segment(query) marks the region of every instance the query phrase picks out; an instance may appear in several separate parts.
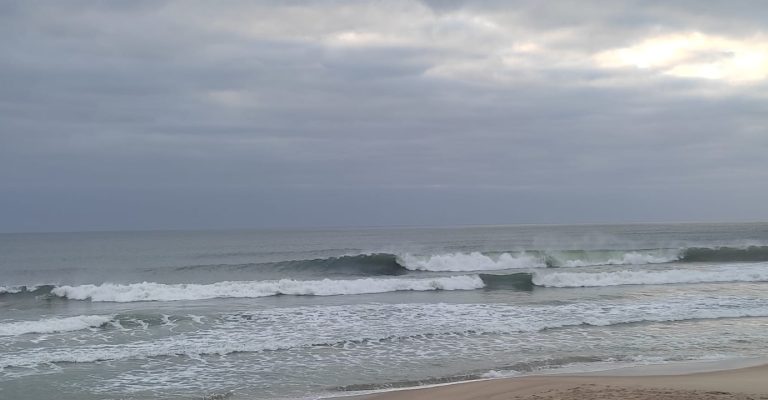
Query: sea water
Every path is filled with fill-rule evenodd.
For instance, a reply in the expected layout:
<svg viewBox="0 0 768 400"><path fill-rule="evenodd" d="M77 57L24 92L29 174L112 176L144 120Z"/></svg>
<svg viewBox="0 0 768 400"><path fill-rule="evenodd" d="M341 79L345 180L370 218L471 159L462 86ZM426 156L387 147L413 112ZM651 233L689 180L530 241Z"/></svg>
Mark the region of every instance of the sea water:
<svg viewBox="0 0 768 400"><path fill-rule="evenodd" d="M481 227L169 232L103 232L0 235L0 399L198 399L212 395L235 399L312 398L399 387L602 366L763 357L768 354L768 223L744 224L680 224Z"/></svg>

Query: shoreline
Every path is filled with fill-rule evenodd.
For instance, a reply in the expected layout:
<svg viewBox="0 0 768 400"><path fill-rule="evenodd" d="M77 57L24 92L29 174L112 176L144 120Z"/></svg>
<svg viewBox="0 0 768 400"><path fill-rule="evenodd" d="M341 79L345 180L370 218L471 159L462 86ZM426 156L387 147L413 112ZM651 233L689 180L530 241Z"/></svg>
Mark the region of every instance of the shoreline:
<svg viewBox="0 0 768 400"><path fill-rule="evenodd" d="M432 385L392 389L363 393L335 396L330 398L358 400L423 400L432 399L465 400L527 399L546 400L572 400L582 399L611 400L615 399L638 400L666 399L675 400L768 400L768 358L756 358L672 363L635 366L622 366L600 371L576 372L557 372L532 375L492 378Z"/></svg>

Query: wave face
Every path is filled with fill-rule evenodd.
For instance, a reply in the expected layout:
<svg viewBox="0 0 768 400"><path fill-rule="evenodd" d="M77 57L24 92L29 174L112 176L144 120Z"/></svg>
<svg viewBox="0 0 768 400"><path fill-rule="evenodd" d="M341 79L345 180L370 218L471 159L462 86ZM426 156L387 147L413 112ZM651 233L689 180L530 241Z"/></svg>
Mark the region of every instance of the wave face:
<svg viewBox="0 0 768 400"><path fill-rule="evenodd" d="M35 321L24 321L0 323L0 336L15 336L33 333L42 334L74 331L101 326L111 321L114 316L92 315L80 315L80 316L60 318L48 318Z"/></svg>
<svg viewBox="0 0 768 400"><path fill-rule="evenodd" d="M689 262L753 262L768 261L768 246L724 247L694 247L685 249L680 261Z"/></svg>
<svg viewBox="0 0 768 400"><path fill-rule="evenodd" d="M768 281L768 264L741 264L703 270L679 269L655 271L641 270L626 270L606 272L561 272L533 273L532 278L532 283L537 286L564 288L581 287L592 287L646 284L650 285L688 283L741 282L759 282Z"/></svg>
<svg viewBox="0 0 768 400"><path fill-rule="evenodd" d="M221 270L247 270L280 272L289 274L293 272L329 275L337 274L352 275L399 275L408 272L396 262L396 255L384 253L372 253L368 254L349 255L324 258L291 260L275 262L261 263L237 264L193 265L177 267L176 271Z"/></svg>
<svg viewBox="0 0 768 400"><path fill-rule="evenodd" d="M507 274L481 274L479 275L485 284L485 288L490 290L503 289L508 289L522 291L530 291L534 290L533 273L522 272L521 273Z"/></svg>
<svg viewBox="0 0 768 400"><path fill-rule="evenodd" d="M302 281L286 279L275 281L228 281L209 284L163 284L151 282L128 284L113 284L66 286L55 287L50 291L54 295L75 300L88 300L100 302L172 301L179 300L198 300L216 298L253 298L280 295L311 295L318 296L368 294L401 291L460 290L480 289L485 285L479 276L462 276L440 277L425 279L390 278L384 279L371 278L348 280L332 280L328 279L309 281Z"/></svg>
<svg viewBox="0 0 768 400"><path fill-rule="evenodd" d="M298 270L303 271L310 270L313 272L335 272L351 274L376 275L399 275L407 272L397 263L395 255L383 253L376 253L374 254L350 255L346 256L325 258L306 261L290 261L275 263L274 265L280 270Z"/></svg>

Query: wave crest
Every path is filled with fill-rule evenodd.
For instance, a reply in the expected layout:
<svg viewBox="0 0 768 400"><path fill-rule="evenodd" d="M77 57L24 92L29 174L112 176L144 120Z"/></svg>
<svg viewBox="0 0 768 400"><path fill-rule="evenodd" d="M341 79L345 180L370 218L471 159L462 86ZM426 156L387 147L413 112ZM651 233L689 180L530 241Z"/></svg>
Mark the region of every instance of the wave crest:
<svg viewBox="0 0 768 400"><path fill-rule="evenodd" d="M35 321L23 321L0 323L0 336L15 336L34 333L40 334L51 333L66 332L98 327L110 322L114 316L106 315L79 315L81 316L58 318L48 318Z"/></svg>
<svg viewBox="0 0 768 400"><path fill-rule="evenodd" d="M647 270L626 270L606 272L562 272L534 273L531 278L534 285L539 286L563 288L580 287L594 287L623 285L697 283L732 282L757 282L768 281L768 269L765 264L750 265L742 264L703 270L681 269L651 271Z"/></svg>
<svg viewBox="0 0 768 400"><path fill-rule="evenodd" d="M166 301L187 300L198 300L216 298L254 298L281 295L311 295L318 296L366 294L400 291L469 290L482 288L484 284L479 276L460 276L440 277L425 279L413 279L397 278L381 279L371 278L348 280L332 280L328 279L309 281L285 279L274 281L227 281L208 284L165 284L150 282L127 284L116 284L106 283L99 285L61 286L51 289L52 294L70 299L103 302Z"/></svg>
<svg viewBox="0 0 768 400"><path fill-rule="evenodd" d="M491 256L478 252L472 252L470 253L451 253L426 256L419 256L408 254L398 256L397 260L399 264L410 270L433 271L446 271L450 272L513 269L546 267L546 264L541 261L539 257L534 256L523 253L514 255L509 253L503 253L496 257Z"/></svg>
<svg viewBox="0 0 768 400"><path fill-rule="evenodd" d="M585 252L576 258L559 257L559 255L548 255L548 264L551 266L574 267L599 266L608 265L639 265L668 263L680 260L680 250L652 250L648 251L608 252Z"/></svg>

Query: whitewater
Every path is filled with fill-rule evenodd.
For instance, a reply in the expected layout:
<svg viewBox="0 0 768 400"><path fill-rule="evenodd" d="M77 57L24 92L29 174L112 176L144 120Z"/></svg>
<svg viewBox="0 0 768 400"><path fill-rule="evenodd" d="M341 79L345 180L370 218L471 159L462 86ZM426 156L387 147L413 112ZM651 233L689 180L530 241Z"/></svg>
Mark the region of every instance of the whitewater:
<svg viewBox="0 0 768 400"><path fill-rule="evenodd" d="M127 284L104 283L99 285L57 286L51 288L49 294L74 300L88 300L98 302L126 302L199 300L219 298L253 298L282 295L313 296L332 296L369 294L404 291L472 290L485 288L488 282L502 281L506 276L491 268L495 274L456 275L430 278L369 278L345 280L296 280L286 279L275 281L227 281L210 284L165 284L150 282ZM568 288L628 285L656 285L690 283L729 282L768 282L768 263L753 264L737 264L727 267L712 267L701 270L686 268L658 271L636 270L622 270L606 272L552 272L532 271L528 274L512 273L521 282L530 281L534 286ZM23 287L7 293L20 293L28 290ZM29 290L33 292L39 289L33 287Z"/></svg>
<svg viewBox="0 0 768 400"><path fill-rule="evenodd" d="M217 395L234 399L278 399L322 397L367 390L483 378L490 370L504 376L605 362L625 364L765 356L768 306L768 224L677 224L577 226L517 226L342 230L65 233L37 235L0 235L0 398L37 399L55 392L60 399L138 398L142 399L193 398Z"/></svg>
<svg viewBox="0 0 768 400"><path fill-rule="evenodd" d="M452 276L448 277L416 279L400 279L396 278L380 279L371 278L348 280L338 280L300 281L288 279L273 281L234 282L228 281L209 284L162 284L150 282L123 285L106 283L99 285L65 286L55 287L50 291L54 295L71 299L82 300L121 302L195 300L218 298L251 298L280 295L324 296L366 294L400 291L459 290L481 289L484 285L479 276Z"/></svg>

